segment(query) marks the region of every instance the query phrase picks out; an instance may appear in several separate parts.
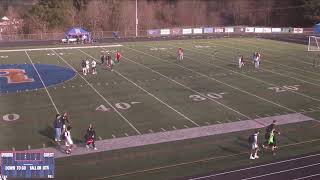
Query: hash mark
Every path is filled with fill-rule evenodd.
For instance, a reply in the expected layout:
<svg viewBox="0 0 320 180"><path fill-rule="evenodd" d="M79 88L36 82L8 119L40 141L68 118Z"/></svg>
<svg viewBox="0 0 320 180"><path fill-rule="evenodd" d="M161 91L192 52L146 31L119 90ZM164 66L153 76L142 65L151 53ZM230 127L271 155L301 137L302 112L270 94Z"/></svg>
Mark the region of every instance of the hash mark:
<svg viewBox="0 0 320 180"><path fill-rule="evenodd" d="M126 132L125 135L126 136L128 137L129 136Z"/></svg>
<svg viewBox="0 0 320 180"><path fill-rule="evenodd" d="M149 129L149 132L152 133L153 133L153 130Z"/></svg>
<svg viewBox="0 0 320 180"><path fill-rule="evenodd" d="M261 117L262 116L256 115L256 117L261 118Z"/></svg>
<svg viewBox="0 0 320 180"><path fill-rule="evenodd" d="M165 132L166 130L163 128L160 129Z"/></svg>
<svg viewBox="0 0 320 180"><path fill-rule="evenodd" d="M268 114L264 114L269 117L271 115Z"/></svg>
<svg viewBox="0 0 320 180"><path fill-rule="evenodd" d="M101 136L97 137L100 139L98 140L102 140L102 137Z"/></svg>
<svg viewBox="0 0 320 180"><path fill-rule="evenodd" d="M116 138L116 136L112 134L112 137L115 138Z"/></svg>
<svg viewBox="0 0 320 180"><path fill-rule="evenodd" d="M185 128L190 128L186 125L184 125Z"/></svg>
<svg viewBox="0 0 320 180"><path fill-rule="evenodd" d="M204 122L208 125L210 125L210 123L208 122Z"/></svg>
<svg viewBox="0 0 320 180"><path fill-rule="evenodd" d="M310 108L309 109L309 110L314 111L316 111L314 109Z"/></svg>
<svg viewBox="0 0 320 180"><path fill-rule="evenodd" d="M220 121L215 121L220 124L222 123Z"/></svg>
<svg viewBox="0 0 320 180"><path fill-rule="evenodd" d="M171 127L175 130L177 129L175 126Z"/></svg>

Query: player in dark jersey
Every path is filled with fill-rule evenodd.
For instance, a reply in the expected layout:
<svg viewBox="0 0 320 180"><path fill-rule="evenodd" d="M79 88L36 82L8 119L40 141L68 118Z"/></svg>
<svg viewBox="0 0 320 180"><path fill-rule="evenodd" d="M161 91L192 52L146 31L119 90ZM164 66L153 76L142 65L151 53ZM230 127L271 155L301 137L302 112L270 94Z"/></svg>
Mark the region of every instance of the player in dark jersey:
<svg viewBox="0 0 320 180"><path fill-rule="evenodd" d="M82 63L81 63L83 75L86 75L87 73L86 67L86 63L85 60L82 60Z"/></svg>
<svg viewBox="0 0 320 180"><path fill-rule="evenodd" d="M107 65L106 64L107 68L108 68L112 71L113 71L112 66L113 66L112 59L110 53L108 53L106 57Z"/></svg>
<svg viewBox="0 0 320 180"><path fill-rule="evenodd" d="M101 65L103 65L106 59L106 55L104 53L101 57Z"/></svg>

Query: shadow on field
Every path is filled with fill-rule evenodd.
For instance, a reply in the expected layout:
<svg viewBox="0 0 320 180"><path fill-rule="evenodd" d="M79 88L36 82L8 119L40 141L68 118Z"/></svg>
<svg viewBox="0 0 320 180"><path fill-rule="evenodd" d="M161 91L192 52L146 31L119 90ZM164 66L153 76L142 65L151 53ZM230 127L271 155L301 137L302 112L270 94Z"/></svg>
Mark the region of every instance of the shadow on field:
<svg viewBox="0 0 320 180"><path fill-rule="evenodd" d="M38 131L41 135L53 140L55 136L55 134L53 133L55 133L53 128L49 126L47 126L47 127Z"/></svg>

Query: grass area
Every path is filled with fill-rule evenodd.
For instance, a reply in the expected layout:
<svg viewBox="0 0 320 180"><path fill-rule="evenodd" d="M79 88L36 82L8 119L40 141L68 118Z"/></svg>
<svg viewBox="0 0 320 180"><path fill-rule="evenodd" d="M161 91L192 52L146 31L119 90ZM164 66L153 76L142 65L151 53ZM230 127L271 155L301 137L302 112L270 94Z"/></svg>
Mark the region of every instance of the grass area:
<svg viewBox="0 0 320 180"><path fill-rule="evenodd" d="M314 54L309 54L303 45L252 38L224 38L220 39L134 42L122 43L122 47L79 49L67 49L20 52L0 52L0 71L6 64L47 64L77 70L80 74L64 82L44 88L32 89L25 91L5 93L10 84L0 75L0 117L13 119L13 113L20 116L14 121L0 120L0 150L10 150L13 146L17 149L25 149L30 145L33 149L44 146L54 146L53 137L52 122L57 111L69 113L73 127L72 134L75 142L80 142L89 123L93 123L99 136L103 139L128 136L173 130L229 122L294 113L302 113L319 120L320 102L320 90L319 69L313 67ZM246 151L246 137L249 132L241 132L210 137L122 150L62 159L57 160L57 176L62 178L83 177L93 178L107 176L206 158L228 155ZM247 153L232 158L226 162L222 159L172 168L148 173L140 173L119 178L143 179L147 176L157 179L181 177L206 172L212 168L216 170L235 167L249 163L246 159ZM113 72L105 70L98 66L98 75L80 76L81 72L81 60L88 58L100 59L101 51L119 50L123 56L120 64L115 65ZM283 145L319 138L317 134L318 125L314 121L300 124L284 126ZM317 140L307 145L299 145L292 147L292 152L286 154L286 147L279 150L279 158L315 151L319 144ZM262 54L261 70L254 70L251 61L251 56L256 50ZM177 47L185 48L185 58L183 62L176 62ZM245 68L238 70L237 65L239 55L244 55L246 62ZM50 78L42 78L45 85L53 79L62 77L62 73L58 73ZM32 69L26 75L39 80L38 74ZM270 161L273 157L267 156L258 162ZM46 70L39 71L40 77L46 77ZM60 174L65 167L69 173ZM90 165L90 171L81 171ZM231 161L236 163L227 165Z"/></svg>

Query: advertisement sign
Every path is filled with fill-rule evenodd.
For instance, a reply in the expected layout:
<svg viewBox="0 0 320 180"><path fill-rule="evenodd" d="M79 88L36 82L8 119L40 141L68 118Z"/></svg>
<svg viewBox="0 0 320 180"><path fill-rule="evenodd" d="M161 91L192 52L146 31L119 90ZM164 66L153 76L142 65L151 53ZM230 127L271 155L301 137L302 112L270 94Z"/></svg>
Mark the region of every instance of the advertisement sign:
<svg viewBox="0 0 320 180"><path fill-rule="evenodd" d="M182 34L191 34L192 33L192 29L190 28L188 29L184 29L182 30Z"/></svg>
<svg viewBox="0 0 320 180"><path fill-rule="evenodd" d="M194 34L202 34L203 33L202 28L194 28L193 31Z"/></svg>
<svg viewBox="0 0 320 180"><path fill-rule="evenodd" d="M280 33L281 32L281 28L272 28L272 32L275 33Z"/></svg>
<svg viewBox="0 0 320 180"><path fill-rule="evenodd" d="M271 31L272 33L271 28L263 28L262 32L265 33L271 33Z"/></svg>
<svg viewBox="0 0 320 180"><path fill-rule="evenodd" d="M175 28L171 29L171 34L174 35L180 35L181 33L181 29L179 28Z"/></svg>
<svg viewBox="0 0 320 180"><path fill-rule="evenodd" d="M147 31L148 33L148 35L155 36L160 35L160 30L158 29L151 29Z"/></svg>
<svg viewBox="0 0 320 180"><path fill-rule="evenodd" d="M214 30L216 33L220 33L224 32L224 28L218 27L216 28L214 28Z"/></svg>
<svg viewBox="0 0 320 180"><path fill-rule="evenodd" d="M283 28L282 27L281 32L286 33L290 33L291 32L291 28Z"/></svg>
<svg viewBox="0 0 320 180"><path fill-rule="evenodd" d="M254 28L254 32L257 33L262 33L263 32L263 28Z"/></svg>
<svg viewBox="0 0 320 180"><path fill-rule="evenodd" d="M250 33L254 32L255 28L253 27L246 27L245 30L245 32L249 32Z"/></svg>
<svg viewBox="0 0 320 180"><path fill-rule="evenodd" d="M226 30L224 31L230 33L234 32L234 28L232 27L225 27L224 29Z"/></svg>
<svg viewBox="0 0 320 180"><path fill-rule="evenodd" d="M303 33L303 28L293 28L293 33Z"/></svg>
<svg viewBox="0 0 320 180"><path fill-rule="evenodd" d="M161 29L160 32L161 35L169 35L170 33L170 29Z"/></svg>
<svg viewBox="0 0 320 180"><path fill-rule="evenodd" d="M213 33L214 31L212 27L208 27L203 29L204 33Z"/></svg>

